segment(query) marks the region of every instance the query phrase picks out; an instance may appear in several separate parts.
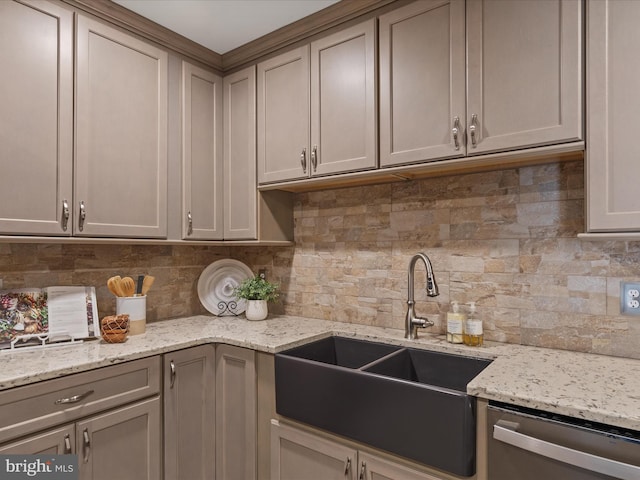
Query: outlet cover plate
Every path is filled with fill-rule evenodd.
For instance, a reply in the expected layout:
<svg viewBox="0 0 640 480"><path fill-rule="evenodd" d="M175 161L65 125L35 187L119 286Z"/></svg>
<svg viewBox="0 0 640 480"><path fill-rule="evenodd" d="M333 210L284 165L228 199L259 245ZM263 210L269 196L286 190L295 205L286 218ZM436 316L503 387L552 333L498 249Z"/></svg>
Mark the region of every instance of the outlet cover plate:
<svg viewBox="0 0 640 480"><path fill-rule="evenodd" d="M621 314L625 315L640 316L640 282L621 282L620 293L620 310Z"/></svg>

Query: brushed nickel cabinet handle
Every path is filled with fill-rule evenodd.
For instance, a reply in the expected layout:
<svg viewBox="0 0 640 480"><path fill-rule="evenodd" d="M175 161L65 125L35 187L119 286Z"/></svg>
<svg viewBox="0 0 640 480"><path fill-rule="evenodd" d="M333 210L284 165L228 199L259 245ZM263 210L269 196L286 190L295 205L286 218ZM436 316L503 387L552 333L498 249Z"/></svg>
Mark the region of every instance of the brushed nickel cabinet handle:
<svg viewBox="0 0 640 480"><path fill-rule="evenodd" d="M187 219L188 223L187 234L189 236L193 234L193 220L191 211L190 210L187 214Z"/></svg>
<svg viewBox="0 0 640 480"><path fill-rule="evenodd" d="M175 364L173 360L171 360L170 363L170 387L171 389L174 387L176 376L176 368Z"/></svg>
<svg viewBox="0 0 640 480"><path fill-rule="evenodd" d="M365 480L366 474L366 462L362 461L361 464L361 468L359 476L359 480Z"/></svg>
<svg viewBox="0 0 640 480"><path fill-rule="evenodd" d="M68 404L77 403L83 400L89 396L90 395L94 393L94 390L89 390L87 392L69 397L60 398L55 401L54 404L58 405L63 404Z"/></svg>
<svg viewBox="0 0 640 480"><path fill-rule="evenodd" d="M72 453L72 449L70 439L70 437L67 433L64 438L64 454L70 454Z"/></svg>
<svg viewBox="0 0 640 480"><path fill-rule="evenodd" d="M351 470L351 458L349 457L347 457L345 464L345 469L344 474L345 476L349 475L349 474Z"/></svg>
<svg viewBox="0 0 640 480"><path fill-rule="evenodd" d="M80 201L80 213L78 223L79 231L82 232L83 230L86 217L86 210L85 206L84 201Z"/></svg>
<svg viewBox="0 0 640 480"><path fill-rule="evenodd" d="M64 199L62 203L62 224L61 224L63 231L67 231L68 225L68 221L70 216L69 205L66 199Z"/></svg>
<svg viewBox="0 0 640 480"><path fill-rule="evenodd" d="M454 117L452 132L454 147L456 151L460 150L459 133L460 135L460 120L458 116Z"/></svg>
<svg viewBox="0 0 640 480"><path fill-rule="evenodd" d="M313 172L316 172L317 168L318 155L317 150L318 149L317 145L314 145L311 154L311 161L313 168Z"/></svg>
<svg viewBox="0 0 640 480"><path fill-rule="evenodd" d="M303 173L307 174L307 169L306 148L303 148L300 156L300 160L303 171Z"/></svg>
<svg viewBox="0 0 640 480"><path fill-rule="evenodd" d="M88 429L84 429L83 434L83 459L84 463L88 463L90 453L91 449L91 442L90 437L88 431Z"/></svg>
<svg viewBox="0 0 640 480"><path fill-rule="evenodd" d="M472 114L471 121L469 128L470 135L471 139L472 147L476 149L478 141L477 136L478 119L477 114Z"/></svg>

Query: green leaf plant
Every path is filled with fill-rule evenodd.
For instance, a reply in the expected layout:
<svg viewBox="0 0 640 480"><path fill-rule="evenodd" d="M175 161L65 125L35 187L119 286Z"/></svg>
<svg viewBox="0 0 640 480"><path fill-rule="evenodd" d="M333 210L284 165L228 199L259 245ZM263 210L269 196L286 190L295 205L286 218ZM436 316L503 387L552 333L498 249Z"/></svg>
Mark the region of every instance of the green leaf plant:
<svg viewBox="0 0 640 480"><path fill-rule="evenodd" d="M279 296L279 285L270 282L258 275L257 274L254 278L249 278L244 281L234 289L234 294L237 299L258 300L275 301Z"/></svg>

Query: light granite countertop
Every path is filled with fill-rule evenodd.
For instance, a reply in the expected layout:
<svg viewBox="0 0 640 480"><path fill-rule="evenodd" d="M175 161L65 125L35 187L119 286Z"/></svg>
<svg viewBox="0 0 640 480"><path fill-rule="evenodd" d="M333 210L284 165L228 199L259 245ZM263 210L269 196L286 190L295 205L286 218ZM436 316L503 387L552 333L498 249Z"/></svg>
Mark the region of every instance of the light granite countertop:
<svg viewBox="0 0 640 480"><path fill-rule="evenodd" d="M492 359L492 363L467 386L468 393L479 397L552 412L640 431L640 360L604 356L491 342L480 348L449 344L442 335L423 334L418 340L406 340L402 330L287 316L277 316L261 322L252 322L240 317L219 317L203 315L151 323L144 334L131 336L123 344L108 344L98 339L72 345L56 346L19 352L0 351L0 390L145 357L207 343L225 343L269 353L275 353L331 335L347 336L367 340Z"/></svg>

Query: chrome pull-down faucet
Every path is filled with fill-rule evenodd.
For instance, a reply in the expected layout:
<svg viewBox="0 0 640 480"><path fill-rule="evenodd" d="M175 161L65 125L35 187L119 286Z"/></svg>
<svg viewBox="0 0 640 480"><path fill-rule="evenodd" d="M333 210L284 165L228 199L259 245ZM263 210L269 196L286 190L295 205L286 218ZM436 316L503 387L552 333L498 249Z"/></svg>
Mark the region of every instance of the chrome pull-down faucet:
<svg viewBox="0 0 640 480"><path fill-rule="evenodd" d="M438 287L435 278L431 262L427 255L423 253L419 253L413 256L409 264L408 273L408 296L407 305L408 305L405 322L405 338L412 339L418 338L417 327L425 328L434 325L433 321L423 318L416 317L414 307L415 303L414 299L415 267L418 260L421 259L425 265L427 274L426 283L427 296L434 297L439 295Z"/></svg>

